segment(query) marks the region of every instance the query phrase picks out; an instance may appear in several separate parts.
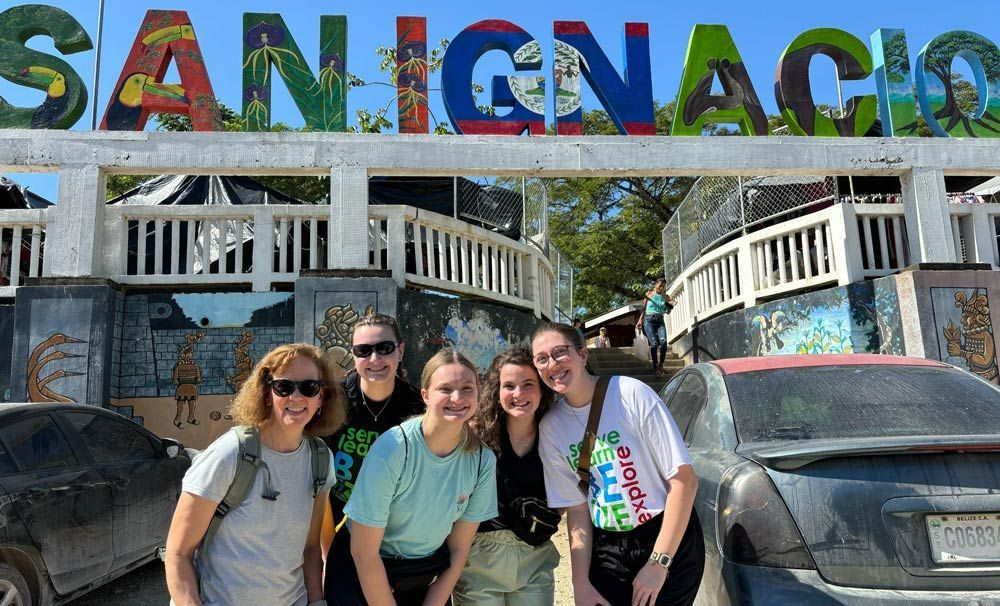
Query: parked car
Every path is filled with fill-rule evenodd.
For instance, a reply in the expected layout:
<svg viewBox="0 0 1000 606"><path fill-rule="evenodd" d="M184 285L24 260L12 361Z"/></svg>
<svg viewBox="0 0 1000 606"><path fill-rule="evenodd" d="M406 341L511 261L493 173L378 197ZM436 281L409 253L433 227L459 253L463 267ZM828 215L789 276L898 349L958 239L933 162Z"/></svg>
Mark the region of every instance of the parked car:
<svg viewBox="0 0 1000 606"><path fill-rule="evenodd" d="M36 404L0 404L0 605L26 605L61 603L77 597L155 558L165 541L183 477L191 462L188 452L175 440L162 439L118 414L92 405Z"/></svg>
<svg viewBox="0 0 1000 606"><path fill-rule="evenodd" d="M706 568L697 604L825 605L830 604L1000 604L1000 389L976 376L937 361L873 355L812 355L729 359L687 366L660 391L687 443L699 481L695 506L705 533Z"/></svg>

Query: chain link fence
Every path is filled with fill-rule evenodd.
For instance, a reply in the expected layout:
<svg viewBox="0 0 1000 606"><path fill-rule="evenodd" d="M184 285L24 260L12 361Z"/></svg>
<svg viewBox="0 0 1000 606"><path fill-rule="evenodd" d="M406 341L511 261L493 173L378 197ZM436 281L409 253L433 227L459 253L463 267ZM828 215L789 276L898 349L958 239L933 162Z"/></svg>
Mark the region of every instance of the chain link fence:
<svg viewBox="0 0 1000 606"><path fill-rule="evenodd" d="M488 229L493 229L515 238L519 237L522 232L523 197L520 188L512 189L507 182L500 182L484 177L457 179L457 204L458 218L477 223Z"/></svg>
<svg viewBox="0 0 1000 606"><path fill-rule="evenodd" d="M701 177L694 185L663 230L664 268L668 282L673 281L692 262L705 252L735 234L745 232L749 227L762 226L772 220L785 220L785 216L793 212L838 202L838 186L836 177L807 176L723 177Z"/></svg>

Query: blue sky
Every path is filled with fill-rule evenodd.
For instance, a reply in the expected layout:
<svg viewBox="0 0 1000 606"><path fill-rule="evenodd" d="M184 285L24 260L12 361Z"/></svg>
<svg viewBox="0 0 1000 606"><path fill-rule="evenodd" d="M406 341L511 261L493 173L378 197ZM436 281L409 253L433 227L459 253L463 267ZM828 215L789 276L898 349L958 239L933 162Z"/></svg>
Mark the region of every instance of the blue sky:
<svg viewBox="0 0 1000 606"><path fill-rule="evenodd" d="M521 26L538 40L546 57L542 72L550 81L553 20L580 20L586 22L614 64L621 67L621 31L626 20L649 23L655 98L667 102L676 96L690 30L697 23L727 24L744 59L758 94L768 112L777 112L773 91L774 69L781 52L796 35L814 27L841 27L867 43L872 32L881 27L906 29L912 63L920 49L935 36L950 30L967 29L1000 43L1000 23L994 7L977 10L970 4L950 5L925 1L875 3L851 0L823 3L795 3L767 0L739 3L637 1L617 3L580 0L568 4L518 0L501 3L414 2L314 2L263 0L225 2L182 0L142 1L106 0L100 84L97 97L99 122L146 10L151 8L185 10L191 17L217 98L239 111L241 102L242 16L244 12L280 12L301 49L316 71L320 14L345 14L348 18L348 70L369 81L386 80L379 72L375 47L394 43L396 15L427 16L429 43L432 48L440 38L454 38L463 28L484 18L508 19ZM813 61L811 79L817 103L837 104L833 62L821 56ZM373 111L393 98L388 87L372 86L351 91L348 100L349 121L353 123L355 110L365 107ZM74 16L97 43L97 0L51 1ZM304 123L279 79L273 88L273 119L298 126ZM486 85L494 74L510 74L510 63L498 52L490 52L477 65L475 80ZM16 105L33 106L41 102L45 94L0 80L0 95ZM55 200L56 180L52 175L9 175L45 197ZM91 88L94 72L95 50L64 57ZM844 84L844 96L874 93L874 79ZM59 56L47 37L34 37L27 45ZM431 107L438 120L447 120L439 93L431 92ZM584 109L599 108L599 103L584 85ZM90 107L73 129L90 130ZM180 82L174 70L169 71L165 82ZM548 121L552 121L552 100L548 100ZM21 3L4 2L0 6L3 10ZM395 122L394 103L388 115ZM431 88L440 84L432 75Z"/></svg>

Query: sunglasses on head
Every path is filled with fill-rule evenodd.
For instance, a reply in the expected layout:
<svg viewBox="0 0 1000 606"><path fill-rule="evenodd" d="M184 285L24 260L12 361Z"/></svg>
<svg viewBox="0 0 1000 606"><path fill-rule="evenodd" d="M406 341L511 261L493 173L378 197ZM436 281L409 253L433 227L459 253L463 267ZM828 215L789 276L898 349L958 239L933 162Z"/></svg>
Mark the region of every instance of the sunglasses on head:
<svg viewBox="0 0 1000 606"><path fill-rule="evenodd" d="M304 397L309 398L314 397L320 393L324 384L322 381L313 379L299 381L295 381L288 379L271 379L269 384L274 394L281 397L290 397L296 390Z"/></svg>
<svg viewBox="0 0 1000 606"><path fill-rule="evenodd" d="M393 341L383 341L375 344L363 344L353 345L351 349L353 355L357 358L369 358L373 352L381 356L386 356L392 354L397 347L397 343Z"/></svg>

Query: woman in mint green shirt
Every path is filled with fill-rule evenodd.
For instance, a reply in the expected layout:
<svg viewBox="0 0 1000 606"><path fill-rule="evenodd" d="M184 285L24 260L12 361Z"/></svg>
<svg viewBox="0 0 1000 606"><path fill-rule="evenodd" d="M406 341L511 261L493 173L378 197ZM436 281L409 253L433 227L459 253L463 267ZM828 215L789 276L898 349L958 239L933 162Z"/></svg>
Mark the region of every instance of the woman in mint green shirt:
<svg viewBox="0 0 1000 606"><path fill-rule="evenodd" d="M643 309L635 328L643 330L648 342L653 371L658 375L662 373L662 366L668 346L665 325L665 315L671 311L672 305L666 293L667 284L665 278L657 278L653 289L645 294Z"/></svg>
<svg viewBox="0 0 1000 606"><path fill-rule="evenodd" d="M492 451L482 446L467 425L477 409L478 383L475 366L463 356L447 348L430 358L421 376L422 395L427 411L378 437L365 460L345 510L351 535L352 562L338 562L328 570L337 570L331 606L353 606L357 604L399 605L426 604L440 606L449 603L452 590L463 569L479 523L497 517L496 460Z"/></svg>

